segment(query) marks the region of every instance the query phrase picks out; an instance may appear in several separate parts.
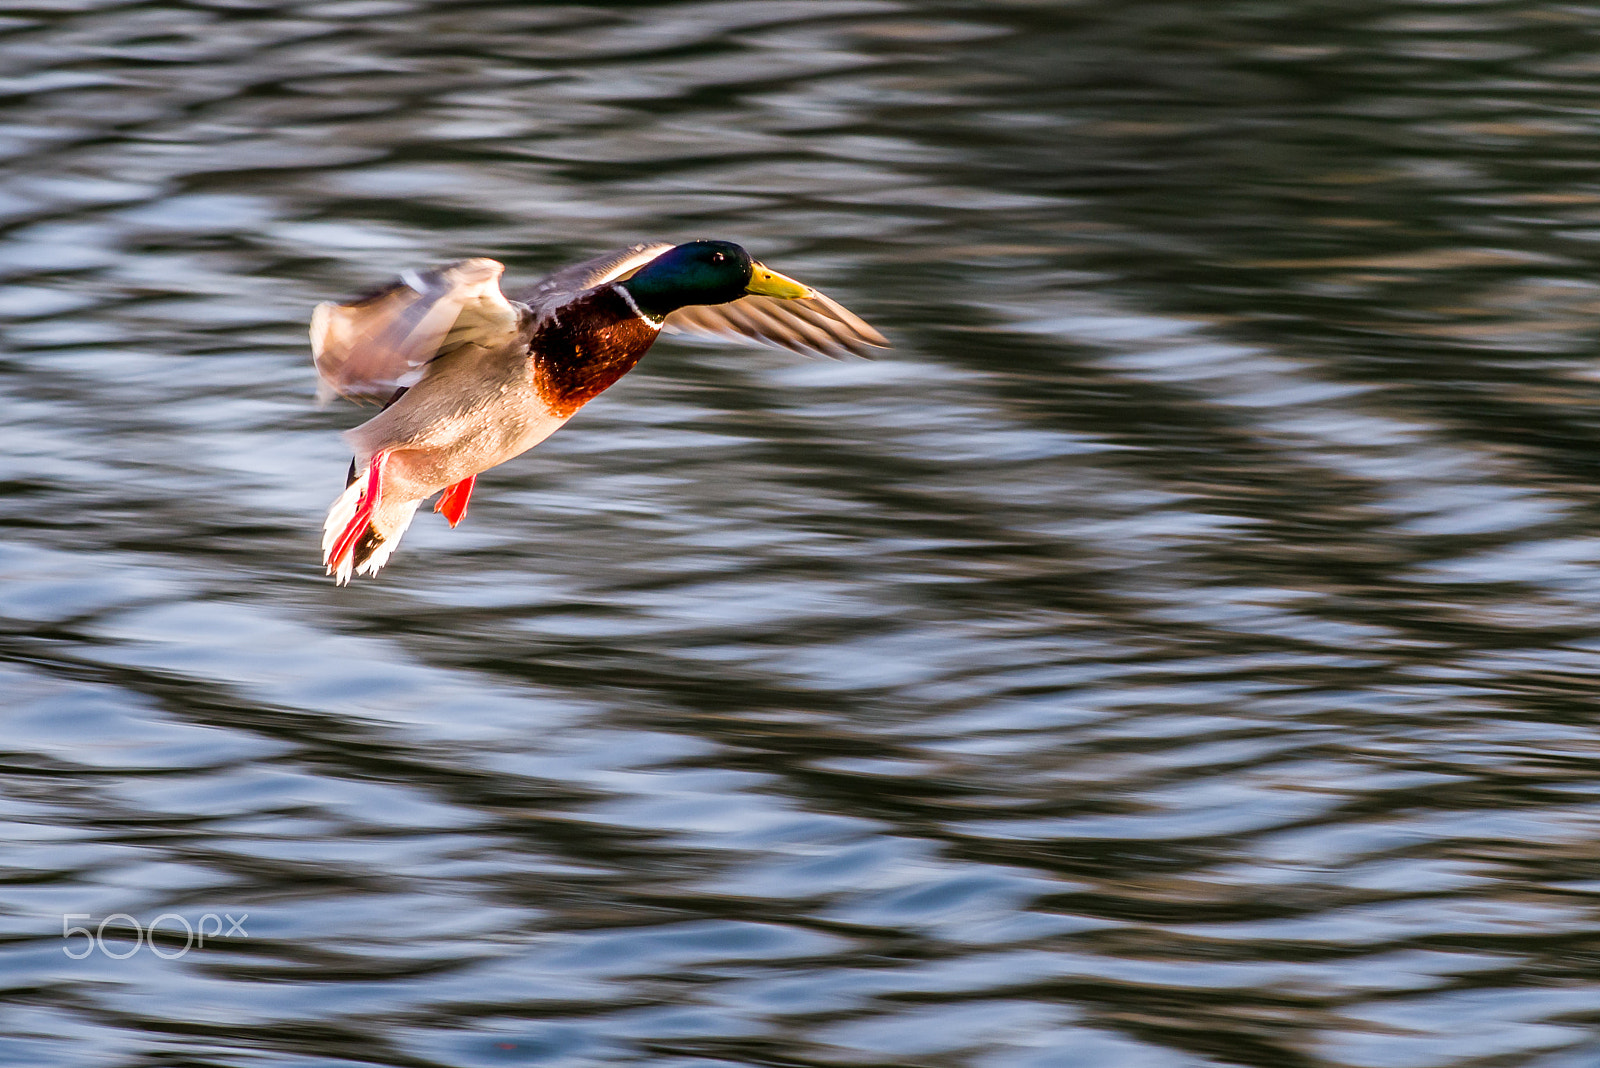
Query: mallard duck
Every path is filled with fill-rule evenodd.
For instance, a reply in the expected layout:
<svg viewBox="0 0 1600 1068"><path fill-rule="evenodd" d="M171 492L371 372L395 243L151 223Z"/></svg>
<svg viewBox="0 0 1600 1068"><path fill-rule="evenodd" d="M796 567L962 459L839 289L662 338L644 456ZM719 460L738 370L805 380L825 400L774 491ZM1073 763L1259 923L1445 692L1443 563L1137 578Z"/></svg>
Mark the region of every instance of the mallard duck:
<svg viewBox="0 0 1600 1068"><path fill-rule="evenodd" d="M663 330L744 339L838 358L888 344L878 331L823 294L761 265L736 243L707 240L682 244L642 243L563 269L508 299L499 286L504 265L489 258L467 259L430 270L406 272L396 281L345 304L322 303L314 310L310 331L320 395L385 404L380 414L344 434L354 452L345 490L331 506L324 526L323 555L326 570L342 586L355 574L374 574L388 561L422 500L441 492L434 509L454 527L465 514L477 475L534 447L635 366Z"/></svg>

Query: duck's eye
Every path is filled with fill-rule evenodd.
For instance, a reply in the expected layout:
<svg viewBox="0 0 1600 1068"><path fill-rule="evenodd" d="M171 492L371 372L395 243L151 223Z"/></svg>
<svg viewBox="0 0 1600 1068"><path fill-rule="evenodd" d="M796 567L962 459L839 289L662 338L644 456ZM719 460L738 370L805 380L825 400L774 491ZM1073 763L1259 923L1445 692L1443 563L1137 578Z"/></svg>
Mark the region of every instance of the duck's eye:
<svg viewBox="0 0 1600 1068"><path fill-rule="evenodd" d="M716 263L721 263L725 261L726 257L724 253L720 252L715 252L711 257L711 262Z"/></svg>

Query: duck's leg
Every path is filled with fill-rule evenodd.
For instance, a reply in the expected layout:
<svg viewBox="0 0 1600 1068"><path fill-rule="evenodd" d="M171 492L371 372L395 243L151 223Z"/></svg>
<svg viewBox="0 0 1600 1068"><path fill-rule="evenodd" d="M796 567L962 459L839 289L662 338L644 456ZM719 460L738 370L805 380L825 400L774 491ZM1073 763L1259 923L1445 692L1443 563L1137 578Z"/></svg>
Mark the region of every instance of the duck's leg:
<svg viewBox="0 0 1600 1068"><path fill-rule="evenodd" d="M469 500L474 487L476 475L471 475L446 488L441 494L434 507L434 512L443 514L452 528L459 523L466 513Z"/></svg>
<svg viewBox="0 0 1600 1068"><path fill-rule="evenodd" d="M383 469L389 454L387 450L379 450L373 454L369 462L366 482L357 501L354 513L334 542L324 562L330 574L339 571L346 558L370 523L382 491L382 479Z"/></svg>

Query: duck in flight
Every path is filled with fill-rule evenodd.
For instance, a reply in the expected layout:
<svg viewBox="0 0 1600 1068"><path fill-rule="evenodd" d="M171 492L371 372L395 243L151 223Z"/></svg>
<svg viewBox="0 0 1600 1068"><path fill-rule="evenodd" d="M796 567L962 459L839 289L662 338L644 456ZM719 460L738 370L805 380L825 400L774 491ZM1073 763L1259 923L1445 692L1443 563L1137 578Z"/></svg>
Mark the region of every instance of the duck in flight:
<svg viewBox="0 0 1600 1068"><path fill-rule="evenodd" d="M422 500L441 492L435 508L454 527L465 513L477 474L517 456L547 438L584 405L633 368L663 330L748 340L826 356L860 355L888 343L878 331L831 299L752 260L742 246L709 240L681 244L643 243L560 270L508 299L499 286L503 264L478 257L426 271L407 271L399 280L346 304L320 303L311 318L311 338L320 394L385 405L378 415L344 434L355 453L346 489L331 506L324 528L323 557L327 573L343 586L356 574L372 575L388 561Z"/></svg>

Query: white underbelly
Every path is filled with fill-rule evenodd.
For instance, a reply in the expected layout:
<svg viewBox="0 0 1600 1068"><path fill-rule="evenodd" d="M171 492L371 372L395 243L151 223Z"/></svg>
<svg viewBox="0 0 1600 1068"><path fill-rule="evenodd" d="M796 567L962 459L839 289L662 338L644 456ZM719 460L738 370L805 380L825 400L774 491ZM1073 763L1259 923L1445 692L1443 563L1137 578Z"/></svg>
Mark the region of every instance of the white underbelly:
<svg viewBox="0 0 1600 1068"><path fill-rule="evenodd" d="M491 402L429 422L414 433L401 432L409 413L397 405L345 434L360 468L365 465L373 453L381 449L393 450L386 467L386 486L402 499L424 497L509 460L538 445L568 420L555 414L538 398L507 393L495 397Z"/></svg>

